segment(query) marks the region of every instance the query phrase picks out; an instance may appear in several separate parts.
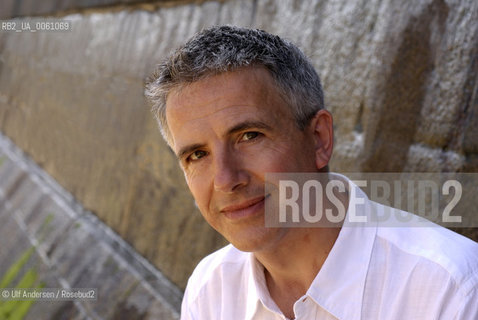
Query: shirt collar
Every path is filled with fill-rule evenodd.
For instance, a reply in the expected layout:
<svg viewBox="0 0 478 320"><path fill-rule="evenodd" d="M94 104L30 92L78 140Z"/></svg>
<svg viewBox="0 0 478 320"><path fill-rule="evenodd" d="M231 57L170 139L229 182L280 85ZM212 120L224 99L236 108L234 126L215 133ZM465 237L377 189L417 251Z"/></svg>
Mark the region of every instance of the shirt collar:
<svg viewBox="0 0 478 320"><path fill-rule="evenodd" d="M361 309L365 284L377 228L376 223L351 223L349 218L353 210L355 215L371 217L373 208L364 192L347 178L337 174L333 176L346 181L349 185L349 206L345 220L336 242L319 272L313 282L307 293L315 302L339 319L361 319ZM353 201L353 196L363 200L363 204L358 204Z"/></svg>
<svg viewBox="0 0 478 320"><path fill-rule="evenodd" d="M273 312L281 314L280 310L270 296L267 286L264 273L264 268L260 262L256 259L252 253L250 253L249 260L249 266L250 268L248 286L252 289L248 291L247 303L246 318L247 320L254 319L257 312L257 308L261 306Z"/></svg>

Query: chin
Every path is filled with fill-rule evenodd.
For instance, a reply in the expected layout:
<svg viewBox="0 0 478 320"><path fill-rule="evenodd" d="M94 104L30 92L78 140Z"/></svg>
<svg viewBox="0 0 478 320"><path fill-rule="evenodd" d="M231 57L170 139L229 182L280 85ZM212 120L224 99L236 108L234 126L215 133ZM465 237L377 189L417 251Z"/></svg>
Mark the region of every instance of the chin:
<svg viewBox="0 0 478 320"><path fill-rule="evenodd" d="M235 247L239 250L245 252L259 252L263 250L272 249L281 237L281 233L279 228L267 228L263 227L261 231L255 230L254 234L248 233L243 233L240 235L235 235L231 237L226 237L227 240Z"/></svg>
<svg viewBox="0 0 478 320"><path fill-rule="evenodd" d="M246 243L243 241L235 241L230 243L239 250L245 252L256 252L260 250L261 246L260 244L254 243L249 243L251 242Z"/></svg>

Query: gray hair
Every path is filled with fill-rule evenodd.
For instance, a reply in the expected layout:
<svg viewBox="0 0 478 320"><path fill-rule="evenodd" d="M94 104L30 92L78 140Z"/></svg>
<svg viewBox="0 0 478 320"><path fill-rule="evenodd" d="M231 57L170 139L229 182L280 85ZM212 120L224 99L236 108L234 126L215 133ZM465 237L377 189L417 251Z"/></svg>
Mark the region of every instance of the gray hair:
<svg viewBox="0 0 478 320"><path fill-rule="evenodd" d="M171 145L171 136L166 117L166 100L169 93L172 89L195 82L210 76L250 66L255 67L265 67L274 80L279 92L292 109L298 128L303 130L318 111L324 108L323 92L319 76L309 60L294 44L261 30L243 28L232 26L215 26L198 33L161 63L153 75L147 80L145 94L152 107L152 111L158 122L161 133L166 141Z"/></svg>

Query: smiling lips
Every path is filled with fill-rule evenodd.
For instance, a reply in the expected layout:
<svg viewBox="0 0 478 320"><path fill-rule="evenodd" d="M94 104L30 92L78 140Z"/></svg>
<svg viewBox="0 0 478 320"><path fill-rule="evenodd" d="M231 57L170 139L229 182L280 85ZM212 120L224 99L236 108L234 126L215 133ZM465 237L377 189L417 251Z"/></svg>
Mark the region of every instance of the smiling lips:
<svg viewBox="0 0 478 320"><path fill-rule="evenodd" d="M264 196L260 196L243 202L239 204L225 207L219 211L223 214L229 219L233 220L237 220L249 217L257 214L261 212L264 206L264 202L265 198Z"/></svg>

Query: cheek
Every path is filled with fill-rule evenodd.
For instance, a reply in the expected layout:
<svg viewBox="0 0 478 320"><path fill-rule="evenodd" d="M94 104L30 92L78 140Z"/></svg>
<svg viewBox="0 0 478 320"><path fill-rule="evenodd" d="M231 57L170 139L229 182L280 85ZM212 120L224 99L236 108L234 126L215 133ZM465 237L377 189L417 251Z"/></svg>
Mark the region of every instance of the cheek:
<svg viewBox="0 0 478 320"><path fill-rule="evenodd" d="M298 153L290 147L291 145L276 145L269 145L265 146L253 156L249 157L251 158L250 164L254 167L256 172L273 172L288 171L287 169L294 165L297 160Z"/></svg>
<svg viewBox="0 0 478 320"><path fill-rule="evenodd" d="M209 202L209 196L210 192L207 186L207 180L205 175L185 175L186 179L187 186L188 184L189 189L193 196L197 205L203 215L205 211Z"/></svg>
<svg viewBox="0 0 478 320"><path fill-rule="evenodd" d="M289 143L264 145L261 150L251 157L252 161L249 162L252 171L265 173L268 172L293 172L316 171L315 162L314 149L312 145L306 141L298 139L295 141L286 141Z"/></svg>

